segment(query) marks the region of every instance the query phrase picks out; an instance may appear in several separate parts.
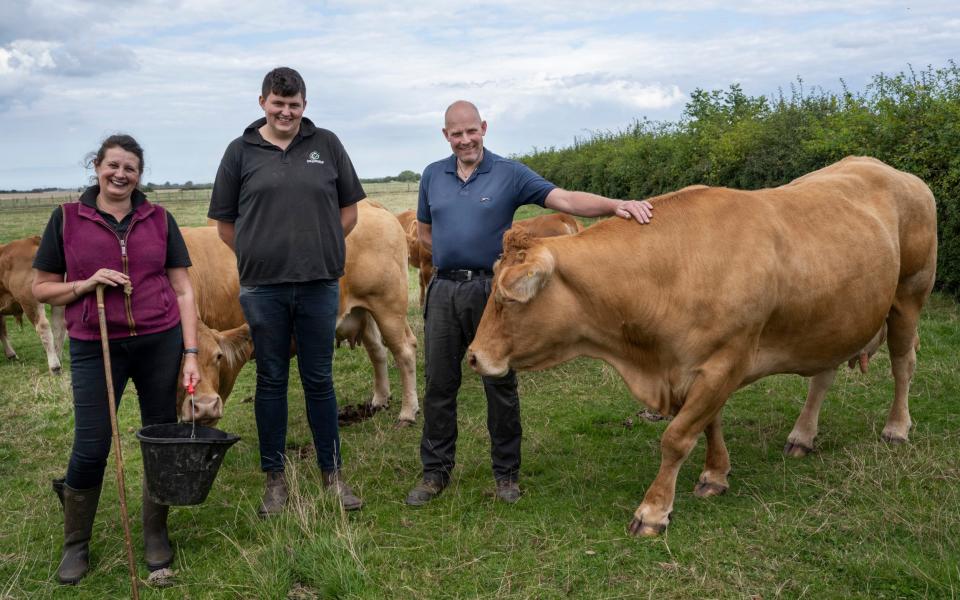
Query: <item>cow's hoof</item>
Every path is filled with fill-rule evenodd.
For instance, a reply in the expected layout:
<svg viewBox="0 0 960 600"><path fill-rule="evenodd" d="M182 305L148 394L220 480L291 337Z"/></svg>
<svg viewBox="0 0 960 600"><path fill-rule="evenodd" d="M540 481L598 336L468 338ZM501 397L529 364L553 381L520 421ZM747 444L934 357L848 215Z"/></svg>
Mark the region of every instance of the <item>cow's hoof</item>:
<svg viewBox="0 0 960 600"><path fill-rule="evenodd" d="M7 355L6 356L7 360L11 361L15 361L18 360L18 355L14 353L15 354Z"/></svg>
<svg viewBox="0 0 960 600"><path fill-rule="evenodd" d="M62 368L59 366L51 369L51 374L59 376L62 372Z"/></svg>
<svg viewBox="0 0 960 600"><path fill-rule="evenodd" d="M900 445L908 443L908 437L900 434L888 432L884 432L880 435L883 441L893 445Z"/></svg>
<svg viewBox="0 0 960 600"><path fill-rule="evenodd" d="M784 447L783 452L786 456L796 458L804 458L813 452L813 448L810 447L803 444L787 442Z"/></svg>
<svg viewBox="0 0 960 600"><path fill-rule="evenodd" d="M639 518L634 517L629 525L628 529L630 533L635 536L652 537L656 537L664 533L667 527L667 523L659 524L643 522Z"/></svg>
<svg viewBox="0 0 960 600"><path fill-rule="evenodd" d="M728 490L728 486L703 480L700 480L696 485L694 491L695 496L703 498L722 495Z"/></svg>
<svg viewBox="0 0 960 600"><path fill-rule="evenodd" d="M394 428L399 429L404 429L412 426L415 424L415 420L400 419L394 424Z"/></svg>

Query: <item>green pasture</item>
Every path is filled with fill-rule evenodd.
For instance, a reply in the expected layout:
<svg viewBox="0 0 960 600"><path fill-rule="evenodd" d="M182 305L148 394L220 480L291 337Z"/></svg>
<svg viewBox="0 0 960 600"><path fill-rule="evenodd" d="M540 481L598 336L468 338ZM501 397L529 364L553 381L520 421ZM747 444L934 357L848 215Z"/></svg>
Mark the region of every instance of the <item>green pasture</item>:
<svg viewBox="0 0 960 600"><path fill-rule="evenodd" d="M228 455L205 505L172 509L169 526L176 553L177 585L166 589L141 589L142 598L878 598L960 598L960 308L945 296L935 295L924 312L917 371L910 397L914 426L909 445L891 446L879 440L894 389L884 348L865 375L843 369L822 410L818 451L806 459L787 459L780 452L805 396L805 380L791 375L766 378L733 395L724 414L726 440L732 459L731 488L725 496L702 500L691 494L705 456L702 442L680 472L673 520L665 536L657 539L633 539L625 529L659 465L659 437L666 425L638 418L640 408L611 367L584 358L546 372L520 374L524 433L521 501L511 506L493 501L484 398L478 378L467 369L461 395L459 461L451 486L432 504L415 510L402 502L419 475L419 427L395 428L398 404L366 421L342 429L346 474L366 504L359 513L344 515L321 493L297 377L291 377L289 448L293 490L289 512L277 520L261 521L255 515L264 477L259 472L253 408L254 365L245 366L219 427L243 437ZM0 598L120 598L130 590L111 458L92 544L92 570L79 586L66 588L54 583L62 539L62 516L48 481L63 474L73 434L68 368L61 377L49 376L38 339L30 327L21 330L7 320L20 361L0 363ZM141 460L135 434L140 419L132 385L119 410L135 549L142 556L139 519ZM341 404L363 403L370 395L372 373L363 350L337 349L334 369ZM51 209L0 214L0 242L40 232ZM204 224L205 203L168 203L181 225ZM372 195L396 212L416 205L414 193ZM410 273L410 325L423 340L414 272ZM399 381L392 372L394 397L399 398Z"/></svg>

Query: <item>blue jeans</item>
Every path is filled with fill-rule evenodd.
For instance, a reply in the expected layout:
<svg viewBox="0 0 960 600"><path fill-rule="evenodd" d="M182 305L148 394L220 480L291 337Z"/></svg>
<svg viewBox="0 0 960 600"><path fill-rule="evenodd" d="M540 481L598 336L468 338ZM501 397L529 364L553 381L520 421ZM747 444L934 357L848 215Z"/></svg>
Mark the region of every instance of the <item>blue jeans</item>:
<svg viewBox="0 0 960 600"><path fill-rule="evenodd" d="M287 395L292 335L296 338L297 363L305 398L307 416L313 437L318 463L323 471L338 470L341 465L337 402L333 385L332 366L339 297L338 280L318 280L309 282L240 287L240 302L252 335L257 370L255 408L262 471L284 471L287 424Z"/></svg>

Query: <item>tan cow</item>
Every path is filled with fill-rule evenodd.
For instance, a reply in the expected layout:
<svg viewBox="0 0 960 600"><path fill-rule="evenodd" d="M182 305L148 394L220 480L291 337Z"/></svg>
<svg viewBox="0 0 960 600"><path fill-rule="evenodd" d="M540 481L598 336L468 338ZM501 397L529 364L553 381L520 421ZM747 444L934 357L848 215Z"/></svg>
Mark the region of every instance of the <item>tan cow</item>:
<svg viewBox="0 0 960 600"><path fill-rule="evenodd" d="M605 220L577 235L536 241L523 234L507 236L504 255L495 270L494 287L468 356L471 366L484 375L499 376L510 367L523 370L547 368L581 355L603 359L619 371L633 395L658 413L675 415L661 438L661 467L629 526L633 534L656 535L666 528L673 506L678 470L703 432L707 441L706 465L693 491L701 497L723 493L728 487L729 458L721 433L720 412L731 392L771 373L793 373L825 380L841 364L868 347L885 322L895 388L894 400L882 436L887 441L906 441L911 424L906 397L916 362L917 326L921 310L934 284L937 246L935 201L928 187L917 178L869 158L851 157L780 187L755 191L714 188L689 189L653 199L656 218L644 228L620 219Z"/></svg>
<svg viewBox="0 0 960 600"><path fill-rule="evenodd" d="M407 241L405 233L393 214L375 202L363 201L359 203L358 224L346 239L346 254L345 273L340 282L340 305L337 332L338 340L361 340L374 368L374 391L371 403L374 407L387 406L390 396L385 345L393 356L400 374L403 397L399 417L401 424L414 423L419 406L416 388L416 339L406 320L408 306Z"/></svg>
<svg viewBox="0 0 960 600"><path fill-rule="evenodd" d="M575 234L584 229L578 220L572 216L564 213L553 213L520 220L513 222L511 229L524 231L534 237L541 238Z"/></svg>
<svg viewBox="0 0 960 600"><path fill-rule="evenodd" d="M253 345L239 302L239 280L234 252L219 238L215 227L182 227L181 231L188 249L192 264L188 271L196 300L200 322L198 326L198 362L202 378L194 394L193 403L185 402L186 394L182 386L178 391L178 413L183 421L196 420L199 424L214 425L222 416L224 405L242 368L252 355Z"/></svg>
<svg viewBox="0 0 960 600"><path fill-rule="evenodd" d="M419 270L419 287L420 291L419 302L420 307L424 305L426 288L433 274L432 252L420 243L415 210L408 210L396 216L405 232L407 241L409 265Z"/></svg>
<svg viewBox="0 0 960 600"><path fill-rule="evenodd" d="M425 291L433 274L432 252L419 242L416 215L415 210L408 210L395 216L406 232L408 248L409 264L419 270L420 306L424 306L425 296ZM573 234L582 231L583 227L576 219L569 215L562 213L554 213L516 221L512 225L512 229L521 229L528 232L535 237L548 237Z"/></svg>
<svg viewBox="0 0 960 600"><path fill-rule="evenodd" d="M346 241L345 275L340 279L340 305L336 339L362 344L370 357L374 370L373 406L382 407L388 404L390 397L386 349L390 350L400 371L403 395L399 420L404 423L413 423L419 410L415 379L416 339L406 322L407 300L407 268L404 232L388 210L365 201L359 204L358 224ZM183 402L183 390L179 398L178 411L182 419L212 424L222 417L223 405L243 364L250 358L253 348L239 302L239 285L235 255L219 238L215 227L181 228L194 266L189 271L196 296L201 319L206 325L199 328L199 359L203 380L195 394L194 406Z"/></svg>
<svg viewBox="0 0 960 600"><path fill-rule="evenodd" d="M34 327L46 352L49 371L58 375L61 370L60 355L66 335L66 331L63 306L51 306L51 315L48 320L43 304L36 301L31 290L33 279L32 263L39 247L40 237L35 236L13 241L0 246L0 339L6 358L12 360L18 358L8 339L5 322L6 315L12 315L19 321L24 313Z"/></svg>

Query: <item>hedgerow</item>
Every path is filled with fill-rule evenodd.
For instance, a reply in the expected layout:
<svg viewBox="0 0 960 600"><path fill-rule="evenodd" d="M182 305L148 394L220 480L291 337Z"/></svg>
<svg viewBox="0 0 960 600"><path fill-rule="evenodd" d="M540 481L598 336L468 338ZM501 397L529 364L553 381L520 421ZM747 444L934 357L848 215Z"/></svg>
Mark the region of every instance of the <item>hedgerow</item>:
<svg viewBox="0 0 960 600"><path fill-rule="evenodd" d="M694 90L678 122L656 122L641 118L620 132L596 132L586 139L577 139L570 148L537 149L519 159L559 186L623 198L646 198L695 183L754 190L779 185L850 155L869 155L920 177L930 186L937 200L939 245L937 287L960 300L960 78L960 67L952 60L943 68L875 75L862 92L851 92L842 81L840 93L816 88L806 92L801 79L772 97L747 95L736 83L725 90Z"/></svg>

